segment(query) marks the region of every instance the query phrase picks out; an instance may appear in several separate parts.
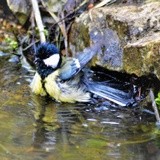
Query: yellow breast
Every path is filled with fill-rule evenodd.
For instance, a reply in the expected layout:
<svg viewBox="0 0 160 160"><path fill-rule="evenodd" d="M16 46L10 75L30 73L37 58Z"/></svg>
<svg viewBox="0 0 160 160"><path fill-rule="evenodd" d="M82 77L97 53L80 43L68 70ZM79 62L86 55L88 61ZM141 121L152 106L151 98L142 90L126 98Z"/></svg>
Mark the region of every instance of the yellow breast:
<svg viewBox="0 0 160 160"><path fill-rule="evenodd" d="M89 93L84 91L84 88L80 88L79 89L78 84L74 84L75 82L74 80L70 80L65 82L62 82L58 80L59 70L57 70L48 76L45 80L45 87L48 94L52 97L58 101L63 102L75 103L76 102L88 102L90 99L90 95ZM74 83L71 83L71 81L74 81ZM75 79L77 82L77 83L79 82Z"/></svg>
<svg viewBox="0 0 160 160"><path fill-rule="evenodd" d="M52 97L58 101L59 101L59 98L61 94L61 91L56 81L59 74L59 70L54 71L52 74L51 74L46 77L44 81L45 85L44 86L48 94Z"/></svg>
<svg viewBox="0 0 160 160"><path fill-rule="evenodd" d="M38 95L45 96L46 94L46 93L43 88L42 81L42 80L39 74L38 75L37 71L30 85L32 92Z"/></svg>
<svg viewBox="0 0 160 160"><path fill-rule="evenodd" d="M37 73L36 73L30 86L31 86L32 92L33 92L42 96L49 94L51 97L60 102L67 102L71 103L80 102L88 102L90 99L90 93L84 91L84 88L80 88L78 84L79 80L75 78L75 79L64 82L59 81L58 77L59 73L59 70L56 70L51 74L46 77L43 81L44 85L42 85L42 80L39 74ZM44 86L45 88L45 89L43 88ZM76 83L77 81L77 85Z"/></svg>

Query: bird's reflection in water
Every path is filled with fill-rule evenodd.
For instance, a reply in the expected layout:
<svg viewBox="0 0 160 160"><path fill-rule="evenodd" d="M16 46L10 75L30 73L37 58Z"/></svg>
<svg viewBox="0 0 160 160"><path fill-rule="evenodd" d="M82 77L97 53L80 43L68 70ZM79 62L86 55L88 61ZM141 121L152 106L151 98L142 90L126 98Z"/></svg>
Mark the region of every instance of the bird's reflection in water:
<svg viewBox="0 0 160 160"><path fill-rule="evenodd" d="M56 147L57 144L66 145L70 145L69 139L71 127L76 123L81 123L82 120L83 122L83 117L81 111L79 111L84 108L80 106L81 107L76 106L76 104L65 104L57 103L50 99L36 96L33 97L33 98L35 109L34 108L35 126L35 131L33 135L33 147L38 150L42 149L46 151L53 151ZM82 108L79 110L80 109L77 108Z"/></svg>
<svg viewBox="0 0 160 160"><path fill-rule="evenodd" d="M150 157L150 154L146 149L146 146L150 151L153 147L148 148L151 140L155 134L155 127L152 123L148 123L147 120L143 121L135 118L130 117L130 112L114 111L106 110L101 112L94 110L96 106L88 106L85 104L69 104L57 103L50 99L44 98L37 96L33 96L33 108L35 120L35 131L33 134L33 155L37 154L45 159L64 159L69 156L73 159L86 159L91 156L95 160L97 156L102 155L102 160L106 158L107 155L108 159L115 159L112 157L116 157L127 156L123 159L127 159L131 152L134 153L138 153L139 151L138 157L142 153L147 153ZM156 149L155 153L159 154L159 149L156 144L154 146ZM138 154L133 154L133 160L137 155ZM155 137L155 138L157 142L157 138Z"/></svg>

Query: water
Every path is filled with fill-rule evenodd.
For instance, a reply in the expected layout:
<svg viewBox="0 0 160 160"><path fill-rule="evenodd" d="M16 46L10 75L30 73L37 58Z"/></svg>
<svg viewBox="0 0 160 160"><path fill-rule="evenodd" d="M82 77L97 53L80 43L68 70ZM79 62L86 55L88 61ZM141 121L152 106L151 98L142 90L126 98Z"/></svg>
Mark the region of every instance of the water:
<svg viewBox="0 0 160 160"><path fill-rule="evenodd" d="M160 130L155 126L154 119L151 115L147 115L136 113L131 109L124 110L108 109L107 108L100 110L95 105L90 106L86 104L64 104L56 103L50 99L33 95L30 91L28 79L31 79L31 73L22 68L21 66L16 63L9 62L9 57L4 55L0 59L0 120L0 159L5 160L65 160L136 160L160 160Z"/></svg>

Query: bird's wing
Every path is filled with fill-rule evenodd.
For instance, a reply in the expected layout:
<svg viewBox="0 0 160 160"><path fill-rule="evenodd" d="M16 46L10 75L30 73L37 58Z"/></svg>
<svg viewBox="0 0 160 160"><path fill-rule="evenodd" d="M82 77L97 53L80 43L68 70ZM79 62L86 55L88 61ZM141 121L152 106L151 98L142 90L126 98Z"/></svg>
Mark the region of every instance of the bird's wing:
<svg viewBox="0 0 160 160"><path fill-rule="evenodd" d="M59 77L63 80L67 80L71 78L81 71L82 68L86 66L86 65L94 56L95 55L96 55L98 48L99 47L93 46L92 47L86 48L83 52L79 53L78 54L75 58L66 58L65 63L63 64L61 69L60 70L60 75Z"/></svg>
<svg viewBox="0 0 160 160"><path fill-rule="evenodd" d="M78 53L77 57L76 57L78 60L80 64L81 70L85 65L86 67L86 65L97 53L99 48L95 45L93 46L92 46L88 48L87 48L82 52Z"/></svg>
<svg viewBox="0 0 160 160"><path fill-rule="evenodd" d="M60 72L59 77L59 78L63 80L67 80L71 78L79 72L81 67L80 66L78 59L74 58L67 58L63 61L65 61L62 65L62 66L59 71Z"/></svg>

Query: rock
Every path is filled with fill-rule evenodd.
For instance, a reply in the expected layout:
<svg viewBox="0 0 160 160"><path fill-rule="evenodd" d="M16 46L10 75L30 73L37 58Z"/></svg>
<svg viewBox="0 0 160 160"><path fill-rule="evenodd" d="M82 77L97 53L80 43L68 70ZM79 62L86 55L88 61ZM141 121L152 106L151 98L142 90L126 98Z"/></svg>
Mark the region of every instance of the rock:
<svg viewBox="0 0 160 160"><path fill-rule="evenodd" d="M138 76L146 75L153 73L160 79L160 69L159 65L160 59L159 55L160 45L160 24L159 20L160 14L159 10L160 6L160 2L159 1L155 2L151 2L140 5L114 5L101 8L97 9L93 9L88 12L83 13L80 17L76 18L75 22L73 23L69 37L69 42L70 47L74 54L95 43L103 43L101 50L97 55L92 62L92 65L99 65L108 69L113 70L124 71L130 74L134 73ZM101 36L94 38L96 34Z"/></svg>
<svg viewBox="0 0 160 160"><path fill-rule="evenodd" d="M65 4L67 0L44 0L46 1L42 1L43 7L44 5L47 9L48 10L53 13L57 12L61 12L64 4Z"/></svg>
<svg viewBox="0 0 160 160"><path fill-rule="evenodd" d="M153 35L143 37L137 41L132 43L128 43L124 48L124 56L123 61L124 63L123 67L125 71L129 73L133 73L139 76L141 76L147 74L155 74L160 80L160 64L159 66L160 60L160 32L156 33L151 34Z"/></svg>
<svg viewBox="0 0 160 160"><path fill-rule="evenodd" d="M96 58L92 59L92 62L91 62L93 66L98 65L108 68L112 69L113 70L118 70L122 69L123 57L123 51L120 45L120 42L118 36L115 31L105 28L107 29L101 29L101 31L98 31L98 29L93 29L90 33L90 39L93 41L91 42L97 45L98 43L100 46L100 48L97 54Z"/></svg>
<svg viewBox="0 0 160 160"><path fill-rule="evenodd" d="M7 3L12 12L13 12L19 21L22 25L26 22L31 11L31 9L30 0L7 0Z"/></svg>

